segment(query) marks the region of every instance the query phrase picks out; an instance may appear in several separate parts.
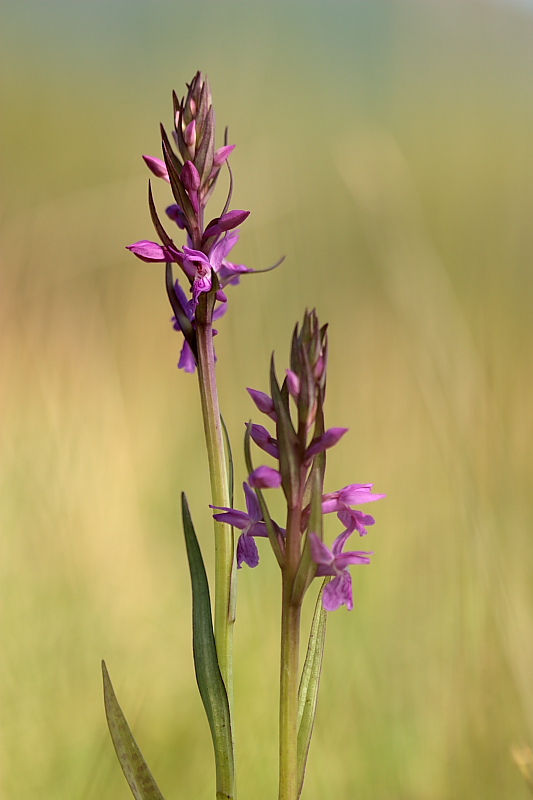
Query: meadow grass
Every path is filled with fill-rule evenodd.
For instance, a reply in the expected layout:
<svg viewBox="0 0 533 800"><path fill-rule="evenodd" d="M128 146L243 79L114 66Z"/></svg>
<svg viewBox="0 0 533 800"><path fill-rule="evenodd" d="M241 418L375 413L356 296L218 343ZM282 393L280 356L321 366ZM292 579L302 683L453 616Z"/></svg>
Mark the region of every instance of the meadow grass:
<svg viewBox="0 0 533 800"><path fill-rule="evenodd" d="M170 118L170 92L201 67L211 78L221 126L229 121L237 190L235 206L253 210L238 251L243 262L261 268L286 255L277 272L241 281L216 341L222 407L234 443L238 488L245 474L241 448L245 420L255 413L244 387L266 390L269 353L275 348L279 370L286 366L291 329L307 305L331 324L327 423L351 428L329 459L327 492L351 482L372 482L389 497L375 509L377 523L367 541L375 553L372 566L354 570L355 610L330 616L321 696L304 797L308 800L438 800L526 798L529 791L511 757L511 747L533 745L532 448L531 309L531 210L533 206L532 18L485 4L398 3L343 5L329 16L325 4L313 3L301 30L297 10L252 3L240 23L234 6L207 35L205 64L198 61L199 32L193 28L189 50L172 68L152 25L142 67L121 39L115 72L108 48L103 66L85 49L70 71L60 69L63 38L41 43L20 61L16 82L5 82L5 129L0 360L0 630L0 796L9 800L116 800L130 796L105 729L99 663L105 657L120 700L166 798L212 797L211 743L194 682L190 644L189 584L178 512L179 491L186 490L209 568L213 558L196 380L175 370L179 341L171 329L160 267L135 261L122 246L151 235L140 152L157 152L157 122ZM236 731L240 797L272 798L276 790L279 575L265 542L259 569L240 571L236 636ZM247 66L227 60L216 31L230 33ZM10 25L21 35L25 27L14 11ZM128 4L118 4L117 19L128 20Z"/></svg>

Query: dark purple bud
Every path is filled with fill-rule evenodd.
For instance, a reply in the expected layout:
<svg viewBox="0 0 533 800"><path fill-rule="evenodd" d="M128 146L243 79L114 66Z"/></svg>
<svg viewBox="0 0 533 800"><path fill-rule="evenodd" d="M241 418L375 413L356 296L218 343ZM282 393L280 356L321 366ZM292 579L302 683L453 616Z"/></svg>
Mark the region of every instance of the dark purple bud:
<svg viewBox="0 0 533 800"><path fill-rule="evenodd" d="M256 424L252 424L251 429L251 438L258 446L270 455L279 460L279 449L276 441L270 434L267 429L260 425Z"/></svg>
<svg viewBox="0 0 533 800"><path fill-rule="evenodd" d="M277 423L277 417L272 399L270 396L263 392L249 388L246 388L248 392L259 410L267 415Z"/></svg>
<svg viewBox="0 0 533 800"><path fill-rule="evenodd" d="M226 231L228 231L237 227L246 220L250 213L249 211L241 210L234 210L225 214L219 218L216 218L210 222L205 231L204 236L204 240L213 236L217 236Z"/></svg>
<svg viewBox="0 0 533 800"><path fill-rule="evenodd" d="M220 217L218 223L222 231L227 231L237 227L246 220L250 213L249 211L243 210L233 210L228 212Z"/></svg>
<svg viewBox="0 0 533 800"><path fill-rule="evenodd" d="M186 161L182 169L180 177L183 186L188 193L197 192L200 185L200 177L198 171L192 162L193 161Z"/></svg>
<svg viewBox="0 0 533 800"><path fill-rule="evenodd" d="M158 158L145 155L142 155L143 159L150 170L155 176L162 178L168 182L170 181L167 168L165 162Z"/></svg>
<svg viewBox="0 0 533 800"><path fill-rule="evenodd" d="M278 471L266 466L261 466L254 470L250 475L248 479L248 484L253 488L263 489L264 488L279 488L281 485L281 475Z"/></svg>
<svg viewBox="0 0 533 800"><path fill-rule="evenodd" d="M179 228L183 230L186 229L186 225L187 221L185 216L181 208L178 204L173 204L166 208L166 212L167 216L177 224Z"/></svg>

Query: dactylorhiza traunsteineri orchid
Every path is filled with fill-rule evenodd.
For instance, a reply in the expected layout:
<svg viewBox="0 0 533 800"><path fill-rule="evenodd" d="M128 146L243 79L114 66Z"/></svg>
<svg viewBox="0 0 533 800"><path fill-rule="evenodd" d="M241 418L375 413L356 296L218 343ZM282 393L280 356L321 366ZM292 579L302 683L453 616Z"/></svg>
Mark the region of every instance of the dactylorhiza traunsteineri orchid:
<svg viewBox="0 0 533 800"><path fill-rule="evenodd" d="M231 449L219 409L213 343L213 322L223 316L229 304L225 289L238 283L242 275L259 271L228 260L239 239L238 229L250 212L230 209L233 179L228 160L235 145L216 146L214 114L208 80L198 71L181 99L173 94L173 128L170 138L161 126L162 158L142 156L153 175L169 183L174 202L165 209L168 222L162 225L149 184L149 211L159 241L140 240L127 248L142 260L165 264L165 286L173 312L172 324L184 336L178 366L190 374L197 371L209 467L215 546L214 615L201 551L184 493L182 497L183 525L192 586L193 650L197 682L212 735L215 756L217 800L229 800L236 796L233 725L233 639L236 569L259 566L258 538L268 540L280 568L282 597L279 714L279 800L296 800L300 798L317 705L327 614L343 606L353 609L351 566L368 565L373 552L345 549L354 535L364 536L376 520L355 507L384 498L367 483L354 483L334 492L324 493L326 454L348 431L342 427L325 428L324 414L327 368L327 326L320 325L315 311L305 312L303 322L293 330L289 365L280 383L272 357L268 379L269 392L247 389L257 409L267 417L273 431L258 423L247 422L245 437L246 479L243 484L246 511L233 508ZM114 745L128 783L137 800L164 800L137 746L117 700L104 663L104 693L107 718ZM304 665L299 664L301 607L314 580L321 577ZM206 221L206 208L223 167L228 169L229 187L226 203L218 215ZM282 525L273 520L264 490L281 490L287 510ZM324 540L324 516L335 513L341 529L330 547ZM251 443L272 460L269 464L253 465ZM173 275L176 268L181 272L182 283ZM186 241L175 243L176 233ZM236 547L234 529L240 531Z"/></svg>

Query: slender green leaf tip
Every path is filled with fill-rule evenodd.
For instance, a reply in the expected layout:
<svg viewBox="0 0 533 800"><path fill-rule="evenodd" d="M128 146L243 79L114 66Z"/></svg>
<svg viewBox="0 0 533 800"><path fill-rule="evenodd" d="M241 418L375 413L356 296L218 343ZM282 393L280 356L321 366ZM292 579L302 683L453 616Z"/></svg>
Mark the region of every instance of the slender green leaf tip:
<svg viewBox="0 0 533 800"><path fill-rule="evenodd" d="M193 650L196 677L199 690L209 723L214 747L216 770L217 798L234 798L234 759L229 706L227 694L218 663L212 620L209 587L203 559L190 514L186 496L182 492L182 511L184 531L192 588Z"/></svg>
<svg viewBox="0 0 533 800"><path fill-rule="evenodd" d="M136 800L165 800L162 795L150 771L128 725L117 699L104 661L102 661L105 709L108 725L117 756L127 781Z"/></svg>

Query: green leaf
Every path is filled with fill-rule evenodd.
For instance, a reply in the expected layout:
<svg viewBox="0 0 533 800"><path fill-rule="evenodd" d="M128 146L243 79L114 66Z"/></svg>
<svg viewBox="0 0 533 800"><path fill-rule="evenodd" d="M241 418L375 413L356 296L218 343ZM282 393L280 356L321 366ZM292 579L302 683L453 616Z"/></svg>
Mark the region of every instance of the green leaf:
<svg viewBox="0 0 533 800"><path fill-rule="evenodd" d="M105 708L108 725L117 756L127 781L136 800L165 800L162 795L151 773L133 736L117 699L104 660L102 664Z"/></svg>
<svg viewBox="0 0 533 800"><path fill-rule="evenodd" d="M298 797L300 796L303 786L306 765L316 712L323 655L325 640L327 613L323 608L322 599L324 588L331 578L327 577L324 581L318 596L312 623L306 657L303 668L299 688L297 758L298 780Z"/></svg>
<svg viewBox="0 0 533 800"><path fill-rule="evenodd" d="M182 515L192 588L193 652L197 683L210 727L215 754L216 772L217 800L226 800L234 797L234 761L230 714L226 690L218 663L212 620L209 587L203 559L193 525L185 495L182 492Z"/></svg>

